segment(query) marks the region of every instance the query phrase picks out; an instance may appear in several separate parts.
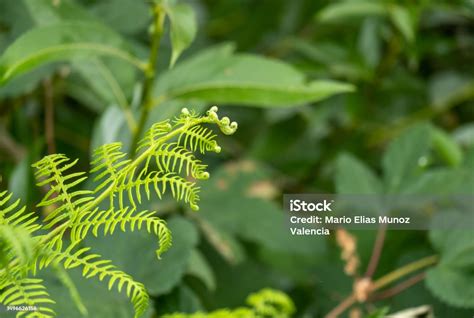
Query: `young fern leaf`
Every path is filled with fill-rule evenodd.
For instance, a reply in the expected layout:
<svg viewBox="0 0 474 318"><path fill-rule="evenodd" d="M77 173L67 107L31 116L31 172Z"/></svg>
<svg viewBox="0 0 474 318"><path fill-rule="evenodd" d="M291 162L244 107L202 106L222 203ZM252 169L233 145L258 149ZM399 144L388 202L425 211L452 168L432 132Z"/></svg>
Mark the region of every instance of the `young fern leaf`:
<svg viewBox="0 0 474 318"><path fill-rule="evenodd" d="M117 225L124 233L129 225L132 232L136 229L140 230L145 225L148 232L156 235L159 240L159 249L156 251L158 258L171 246L171 233L164 220L154 216L155 212L143 211L136 214L134 209L130 209L128 207L117 211L111 210L96 212L83 215L77 224L71 230L71 236L74 241L78 242L84 239L91 229L93 235L97 237L101 231L105 235L112 235L117 227Z"/></svg>
<svg viewBox="0 0 474 318"><path fill-rule="evenodd" d="M133 304L136 318L147 309L149 297L143 284L137 282L129 275L119 270L108 260L102 260L100 255L90 253L90 247L77 248L91 231L93 235L112 235L118 227L121 231L146 229L158 237L159 246L156 252L158 257L171 246L171 234L164 220L157 217L154 212L142 211L137 213L137 205L142 202L142 196L150 200L152 191L160 198L168 191L176 200L187 202L192 209L198 210L199 186L186 178L207 179L209 175L204 164L194 156L193 151L220 151L213 133L207 128L202 127L203 124L216 124L224 134L232 134L238 126L225 117L219 120L214 106L205 116L199 116L184 109L179 117L172 122L166 121L154 124L139 144L138 156L134 159L126 159L126 154L120 151L121 143L104 145L95 151L90 173L95 175L94 181L98 183L93 191L72 189L83 183L87 177L84 172L69 172L78 163L61 154L54 154L45 157L35 164L38 186L47 188L47 192L37 206L49 208L50 212L39 225L32 213L26 213L24 208L18 209L18 201L7 205L11 197L5 192L0 193L0 235L3 239L0 252L6 265L0 269L0 302L4 304L32 304L38 306L39 311L28 313L28 317L48 317L55 313L43 304L52 303L40 281L28 275L36 276L37 271L52 265L70 269L81 266L83 278L98 277L100 281L107 280L109 289L116 286L120 293L123 288ZM35 234L38 229L50 231L45 234ZM131 203L126 206L125 197ZM17 316L25 314L20 312Z"/></svg>
<svg viewBox="0 0 474 318"><path fill-rule="evenodd" d="M78 267L82 268L82 276L86 278L98 277L100 281L108 279L108 289L110 290L116 285L119 292L125 287L126 294L131 300L134 306L136 317L141 316L148 306L149 296L143 284L135 281L130 275L119 270L112 264L110 260L103 260L100 255L88 253L91 249L87 247L76 250L76 244L72 244L64 251L51 253L40 261L40 268L48 266L52 263L57 264L61 263L65 269L70 269Z"/></svg>
<svg viewBox="0 0 474 318"><path fill-rule="evenodd" d="M142 199L141 190L144 190L148 200L151 194L150 189L153 189L157 196L161 199L168 188L170 189L173 197L177 200L181 200L189 204L192 209L197 210L198 206L197 203L199 199L199 188L192 182L186 180L182 177L173 173L164 173L156 171L152 171L146 174L146 170L142 170L142 173L135 178L132 177L118 184L114 192L118 194L118 198L121 210L124 206L124 195L127 195L131 205L136 209L137 203L141 203Z"/></svg>
<svg viewBox="0 0 474 318"><path fill-rule="evenodd" d="M55 317L53 309L46 307L55 302L51 299L50 299L45 287L42 284L42 279L26 278L20 279L12 278L8 280L0 280L0 290L3 290L0 296L0 302L6 306L30 306L29 311L19 311L16 317L37 318Z"/></svg>
<svg viewBox="0 0 474 318"><path fill-rule="evenodd" d="M0 263L5 264L14 259L16 259L21 265L25 266L35 257L37 250L36 242L33 238L33 234L42 226L36 223L37 217L35 217L33 212L25 213L25 207L19 207L19 199L9 205L7 205L13 195L6 192L0 192L0 252L1 254Z"/></svg>
<svg viewBox="0 0 474 318"><path fill-rule="evenodd" d="M24 227L20 226L14 226L3 224L0 227L0 250L2 254L1 257L0 263L8 263L4 260L18 259L19 263L23 265L28 264L28 262L32 260L35 255L36 251L35 241L32 238L29 233Z"/></svg>
<svg viewBox="0 0 474 318"><path fill-rule="evenodd" d="M184 171L185 175L191 176L195 179L204 180L209 178L209 173L205 170L208 165L202 164L200 160L196 158L192 152L181 146L177 143L163 144L154 154L157 167L161 172L174 172L180 175Z"/></svg>
<svg viewBox="0 0 474 318"><path fill-rule="evenodd" d="M0 192L0 224L5 225L17 226L20 225L24 228L31 234L40 228L41 226L36 223L37 218L34 212L25 213L25 207L19 208L20 199L8 205L6 204L11 200L12 194L7 194L7 190L3 192Z"/></svg>
<svg viewBox="0 0 474 318"><path fill-rule="evenodd" d="M94 193L98 193L100 190L109 185L116 179L119 171L125 166L130 163L131 159L125 159L127 155L120 151L122 144L117 142L117 143L106 144L102 146L95 150L94 154L94 158L91 164L93 167L89 173L97 173L97 175L94 179L95 182L102 181L99 185L95 187Z"/></svg>
<svg viewBox="0 0 474 318"><path fill-rule="evenodd" d="M87 177L84 172L79 172L68 174L65 172L77 163L77 159L72 162L64 154L53 154L45 157L33 165L37 170L35 174L39 182L36 184L40 187L49 185L49 190L38 205L40 207L48 206L53 207L53 211L48 214L45 219L46 223L45 229L50 228L67 219L74 221L78 215L84 204L93 199L91 195L92 191L85 190L71 191L71 189L84 181Z"/></svg>

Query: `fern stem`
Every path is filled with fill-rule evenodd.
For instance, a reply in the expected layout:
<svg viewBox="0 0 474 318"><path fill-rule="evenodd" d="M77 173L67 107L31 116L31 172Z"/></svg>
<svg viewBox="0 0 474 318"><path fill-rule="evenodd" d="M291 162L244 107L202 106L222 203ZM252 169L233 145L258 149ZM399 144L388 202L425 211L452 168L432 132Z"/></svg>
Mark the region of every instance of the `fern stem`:
<svg viewBox="0 0 474 318"><path fill-rule="evenodd" d="M153 31L151 37L151 48L148 63L145 72L145 78L141 98L141 112L138 124L134 132L131 147L132 159L136 154L136 147L142 133L151 108L153 103L152 92L152 87L156 77L156 66L160 44L163 33L163 28L165 16L165 13L163 9L160 5L154 5L153 10Z"/></svg>

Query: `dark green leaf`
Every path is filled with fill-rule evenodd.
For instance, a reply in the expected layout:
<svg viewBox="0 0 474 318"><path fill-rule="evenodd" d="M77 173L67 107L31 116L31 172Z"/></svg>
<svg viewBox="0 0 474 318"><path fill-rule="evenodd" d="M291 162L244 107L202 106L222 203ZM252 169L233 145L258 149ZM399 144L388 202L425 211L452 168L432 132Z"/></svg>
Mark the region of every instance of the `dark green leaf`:
<svg viewBox="0 0 474 318"><path fill-rule="evenodd" d="M153 295L160 295L170 292L181 280L186 273L194 249L198 242L198 233L196 228L192 223L181 217L176 217L167 222L172 233L173 241L172 248L163 255L161 260L157 260L155 251L157 243L156 238L143 230L137 233L121 233L117 232L113 236L101 237L97 239L88 239L87 243L93 247L93 249L105 257L113 260L115 265L122 270L130 274L138 281L144 283L148 291ZM141 258L130 257L130 255L139 255ZM109 246L115 246L112 251Z"/></svg>
<svg viewBox="0 0 474 318"><path fill-rule="evenodd" d="M361 161L349 154L343 154L337 159L336 174L336 189L339 194L378 194L383 193L383 185L375 174Z"/></svg>
<svg viewBox="0 0 474 318"><path fill-rule="evenodd" d="M426 125L421 124L405 132L390 144L383 157L383 166L385 179L388 190L391 193L399 191L404 183L411 181L410 179L414 177L419 169L421 164L420 160L426 155L430 145L431 140L430 135L430 127Z"/></svg>
<svg viewBox="0 0 474 318"><path fill-rule="evenodd" d="M434 268L428 271L426 282L428 287L432 293L443 301L455 307L470 308L474 308L474 233L472 230L474 227L474 212L471 204L464 213L458 212L448 212L441 214L435 216L431 225L430 238L433 244L441 253L439 264Z"/></svg>
<svg viewBox="0 0 474 318"><path fill-rule="evenodd" d="M247 54L234 54L232 48L228 46L222 46L204 52L180 64L160 78L155 87L155 95L158 101L170 99L200 100L212 103L231 103L267 107L287 107L317 101L331 96L335 94L352 91L353 87L348 84L332 81L314 81L306 84L304 75L289 65L280 61Z"/></svg>
<svg viewBox="0 0 474 318"><path fill-rule="evenodd" d="M172 56L171 54L170 66L172 67L181 54L193 41L197 31L197 23L193 8L185 3L172 6L167 6L166 11L170 20L171 30Z"/></svg>
<svg viewBox="0 0 474 318"><path fill-rule="evenodd" d="M365 17L371 15L387 15L387 5L381 2L369 1L341 1L343 2L333 3L322 9L317 15L318 20L323 22L327 22L354 17Z"/></svg>
<svg viewBox="0 0 474 318"><path fill-rule="evenodd" d="M81 58L86 58L105 55L111 56L125 60L136 66L141 68L142 64L139 60L123 49L124 45L121 39L108 29L98 24L79 22L70 22L57 24L33 29L16 40L4 53L0 59L0 83L4 83L15 76L25 73L43 64L59 61L69 61Z"/></svg>
<svg viewBox="0 0 474 318"><path fill-rule="evenodd" d="M463 159L463 155L462 150L458 144L446 133L443 130L433 127L432 132L433 145L440 155L446 162L448 164L452 166L458 166L462 163Z"/></svg>

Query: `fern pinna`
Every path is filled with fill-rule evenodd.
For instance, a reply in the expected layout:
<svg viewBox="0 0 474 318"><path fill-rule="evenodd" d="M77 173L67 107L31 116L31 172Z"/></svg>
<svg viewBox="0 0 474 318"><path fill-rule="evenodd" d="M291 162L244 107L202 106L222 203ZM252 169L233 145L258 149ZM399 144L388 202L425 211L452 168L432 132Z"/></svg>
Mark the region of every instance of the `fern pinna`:
<svg viewBox="0 0 474 318"><path fill-rule="evenodd" d="M153 194L160 198L168 191L176 200L185 202L194 210L198 210L199 190L195 180L209 178L205 164L195 157L194 152L221 152L216 140L216 136L206 124L217 125L224 134L233 134L238 126L226 117L219 119L216 107L212 107L203 117L184 109L175 120L156 123L148 131L139 144L136 158L128 159L128 154L121 152L121 143L103 145L95 151L90 173L93 177L95 188L91 190L76 190L88 177L85 172L69 172L77 162L61 154L48 155L34 165L38 186L48 189L38 207L46 207L49 213L40 221L34 212L27 213L24 208L19 208L19 202L11 202L11 195L6 192L0 193L0 303L6 306L28 307L34 311L19 311L17 317L54 317L53 303L41 279L35 277L38 271L49 266L62 267L66 269L80 267L84 278L96 277L107 282L109 289L115 287L120 291L124 290L133 303L136 318L147 309L149 296L143 284L134 280L131 276L117 269L109 260L105 260L83 245L83 240L89 235L112 235L116 230L129 231L144 229L157 236L158 246L156 253L159 258L171 245L171 234L165 222L152 211L139 211L139 204Z"/></svg>

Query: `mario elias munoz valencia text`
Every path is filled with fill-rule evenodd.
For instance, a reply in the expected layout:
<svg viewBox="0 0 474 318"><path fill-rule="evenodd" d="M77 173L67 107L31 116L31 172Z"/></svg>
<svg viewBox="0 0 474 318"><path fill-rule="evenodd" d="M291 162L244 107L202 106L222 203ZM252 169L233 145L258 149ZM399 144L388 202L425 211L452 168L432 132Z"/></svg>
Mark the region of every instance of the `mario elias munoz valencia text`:
<svg viewBox="0 0 474 318"><path fill-rule="evenodd" d="M342 224L406 224L410 223L410 217L401 217L379 216L379 218L360 215L352 216L335 216L327 215L323 216L315 215L298 216L291 213L290 220L291 225L290 230L291 234L299 236L303 235L329 235L331 231L323 225ZM303 200L294 199L289 201L289 212L332 212L332 206L334 200L329 201L325 199L320 202L307 202ZM315 224L319 226L311 226Z"/></svg>

